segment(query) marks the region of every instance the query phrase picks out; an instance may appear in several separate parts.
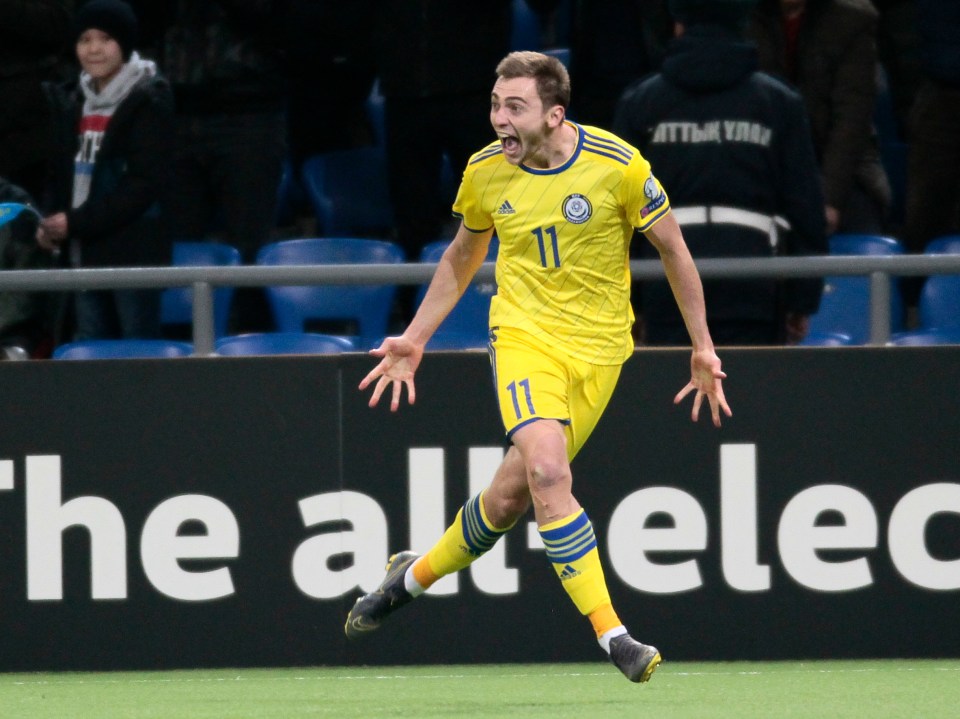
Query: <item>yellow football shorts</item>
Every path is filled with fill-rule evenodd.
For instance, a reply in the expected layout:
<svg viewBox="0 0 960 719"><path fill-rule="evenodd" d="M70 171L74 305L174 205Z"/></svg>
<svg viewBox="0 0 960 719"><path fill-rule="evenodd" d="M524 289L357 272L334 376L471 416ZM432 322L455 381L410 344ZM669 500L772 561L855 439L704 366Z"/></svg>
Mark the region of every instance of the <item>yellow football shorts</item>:
<svg viewBox="0 0 960 719"><path fill-rule="evenodd" d="M621 365L595 365L570 357L524 331L510 328L495 328L491 333L490 354L501 417L508 437L521 427L538 419L556 419L565 425L568 459L572 460L595 428L612 395L621 371Z"/></svg>

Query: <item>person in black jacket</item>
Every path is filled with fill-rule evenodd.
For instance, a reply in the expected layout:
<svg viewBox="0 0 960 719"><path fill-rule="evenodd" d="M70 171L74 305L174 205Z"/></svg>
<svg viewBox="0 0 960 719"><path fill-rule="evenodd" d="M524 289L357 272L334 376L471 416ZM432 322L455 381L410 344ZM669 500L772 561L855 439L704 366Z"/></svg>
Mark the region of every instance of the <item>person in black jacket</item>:
<svg viewBox="0 0 960 719"><path fill-rule="evenodd" d="M78 267L152 266L170 264L172 248L162 223L161 206L169 175L172 140L172 94L166 81L157 74L155 63L143 59L133 50L137 29L136 16L123 0L91 0L75 16L77 55L82 68L78 91L60 87L50 88L58 120L57 155L46 209L53 211L42 220L36 236L41 247L56 254L62 250L70 265ZM160 289L140 290L91 290L78 292L75 301L77 338L160 337Z"/></svg>
<svg viewBox="0 0 960 719"><path fill-rule="evenodd" d="M918 89L911 113L908 135L909 153L906 239L907 249L912 252L922 252L929 241L939 236L960 232L960 128L957 121L960 116L960 4L920 0L916 4L919 34L921 38L923 82Z"/></svg>
<svg viewBox="0 0 960 719"><path fill-rule="evenodd" d="M672 38L673 23L667 11L666 0L526 0L527 4L543 16L552 12L568 14L571 83L578 90L571 103L570 117L577 122L606 128L611 126L616 105L625 88L636 80L659 69L668 41Z"/></svg>
<svg viewBox="0 0 960 719"><path fill-rule="evenodd" d="M0 294L0 360L48 356L53 336L53 327L56 310L55 293L27 292L2 290ZM51 267L51 257L38 246L35 240L38 218L34 212L26 211L0 226L0 270L22 270L45 269ZM0 176L0 203L16 203L34 207L34 198L21 187Z"/></svg>
<svg viewBox="0 0 960 719"><path fill-rule="evenodd" d="M174 96L175 155L169 217L172 235L176 241L221 240L239 249L244 264L253 264L261 247L274 239L278 192L287 151L287 118L285 112L289 89L283 58L292 3L288 0L134 0L147 46L155 47L157 64L171 85ZM240 287L235 294L231 308L231 332L266 331L274 326L262 287Z"/></svg>
<svg viewBox="0 0 960 719"><path fill-rule="evenodd" d="M457 182L449 182L444 195L442 169L445 152L451 168L462 168L476 148L493 139L487 114L493 77L490 69L508 52L511 24L511 0L496 0L473 4L424 0L381 0L375 32L380 93L385 97L385 128L389 183L396 228L396 241L405 249L408 260L415 261L424 245L445 235Z"/></svg>
<svg viewBox="0 0 960 719"><path fill-rule="evenodd" d="M63 67L70 48L70 3L66 0L3 0L0 4L0 27L5 29L3 40L0 44L0 163L0 176L19 187L32 196L38 197L42 194L49 155L50 113L42 88L43 83L64 79Z"/></svg>
<svg viewBox="0 0 960 719"><path fill-rule="evenodd" d="M878 61L877 36L878 14L870 0L759 0L746 30L746 35L756 43L760 68L791 84L803 96L821 172L825 201L824 210L828 234L841 233L881 234L886 232L892 197L890 183L880 158L873 121L876 109Z"/></svg>
<svg viewBox="0 0 960 719"><path fill-rule="evenodd" d="M670 46L661 72L628 88L618 106L613 131L639 148L664 186L670 188L674 212L694 257L759 257L825 254L826 244L821 180L801 96L779 81L757 70L756 50L742 40L742 30L754 0L670 0L669 7L678 24L678 37ZM818 310L822 279L806 279L781 282L770 280L716 280L704 282L710 330L717 344L764 345L800 341L809 329L809 316ZM636 314L642 318L641 342L654 345L686 343L686 330L666 282L642 282ZM637 243L642 258L650 256L641 243Z"/></svg>

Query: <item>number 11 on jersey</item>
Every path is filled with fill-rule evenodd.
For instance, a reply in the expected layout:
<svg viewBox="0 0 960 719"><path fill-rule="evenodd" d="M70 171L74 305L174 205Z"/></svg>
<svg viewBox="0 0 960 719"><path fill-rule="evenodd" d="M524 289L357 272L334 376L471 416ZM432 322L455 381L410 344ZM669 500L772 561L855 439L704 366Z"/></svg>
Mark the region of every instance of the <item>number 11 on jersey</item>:
<svg viewBox="0 0 960 719"><path fill-rule="evenodd" d="M538 243L541 263L543 267L549 267L560 268L560 261L557 230L555 226L551 226L545 229L543 228L537 228L531 231L536 236ZM548 242L552 251L551 253L552 265L548 264L548 259L547 246Z"/></svg>

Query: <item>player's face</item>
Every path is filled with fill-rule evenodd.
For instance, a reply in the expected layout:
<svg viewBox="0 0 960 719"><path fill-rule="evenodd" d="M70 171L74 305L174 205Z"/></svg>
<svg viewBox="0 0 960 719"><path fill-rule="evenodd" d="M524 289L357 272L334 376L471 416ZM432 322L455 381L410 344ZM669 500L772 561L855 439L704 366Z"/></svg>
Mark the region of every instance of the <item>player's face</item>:
<svg viewBox="0 0 960 719"><path fill-rule="evenodd" d="M513 165L519 165L542 150L552 124L550 108L545 110L536 89L536 82L533 78L522 77L510 79L499 78L494 86L491 97L491 124L500 139L505 159Z"/></svg>
<svg viewBox="0 0 960 719"><path fill-rule="evenodd" d="M118 73L123 64L123 59L121 47L108 33L95 29L88 29L80 35L76 47L77 56L83 70L89 74L94 81L95 87L101 89Z"/></svg>

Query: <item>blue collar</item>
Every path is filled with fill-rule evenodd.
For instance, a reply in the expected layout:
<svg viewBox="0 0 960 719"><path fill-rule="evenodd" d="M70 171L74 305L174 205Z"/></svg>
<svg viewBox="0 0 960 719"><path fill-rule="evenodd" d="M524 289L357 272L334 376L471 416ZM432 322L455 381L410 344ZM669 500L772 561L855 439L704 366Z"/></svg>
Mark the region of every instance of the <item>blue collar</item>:
<svg viewBox="0 0 960 719"><path fill-rule="evenodd" d="M584 139L584 133L582 128L572 121L566 120L564 122L569 124L575 128L578 134L578 140L574 151L570 157L561 165L554 168L538 169L529 167L521 163L520 168L524 171L536 175L545 175L561 173L567 169L576 161L580 154Z"/></svg>

